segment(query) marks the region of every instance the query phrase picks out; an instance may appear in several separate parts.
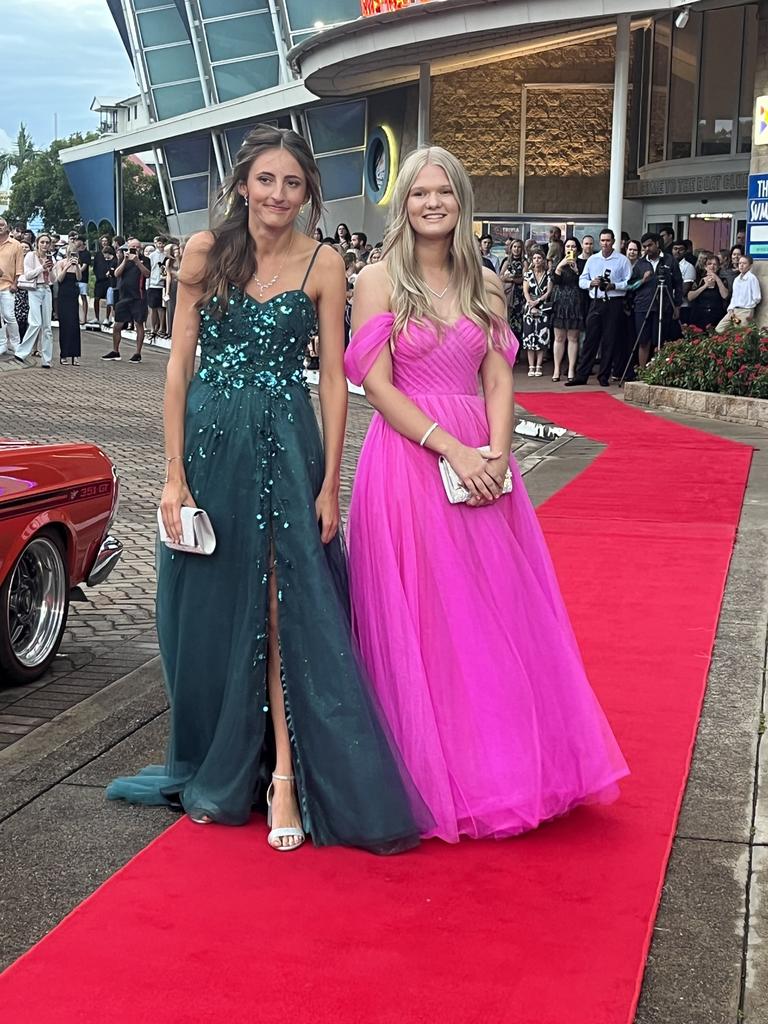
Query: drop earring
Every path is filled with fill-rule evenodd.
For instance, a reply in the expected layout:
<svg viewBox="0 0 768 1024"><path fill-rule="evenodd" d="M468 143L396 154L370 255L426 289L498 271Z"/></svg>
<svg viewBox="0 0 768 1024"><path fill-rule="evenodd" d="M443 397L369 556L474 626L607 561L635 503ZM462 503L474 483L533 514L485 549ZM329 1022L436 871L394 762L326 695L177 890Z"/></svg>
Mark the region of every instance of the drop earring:
<svg viewBox="0 0 768 1024"><path fill-rule="evenodd" d="M247 208L249 205L249 203L247 195L245 195L246 196L243 196L244 204Z"/></svg>

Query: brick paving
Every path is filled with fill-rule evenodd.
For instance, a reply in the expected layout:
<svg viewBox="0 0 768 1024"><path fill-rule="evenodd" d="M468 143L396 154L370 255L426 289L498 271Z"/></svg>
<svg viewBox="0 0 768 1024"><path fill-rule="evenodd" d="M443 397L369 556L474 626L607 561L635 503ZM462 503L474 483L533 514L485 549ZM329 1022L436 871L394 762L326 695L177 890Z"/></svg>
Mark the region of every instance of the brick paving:
<svg viewBox="0 0 768 1024"><path fill-rule="evenodd" d="M50 371L19 367L6 359L0 359L0 436L40 442L85 441L99 444L116 463L121 479L121 504L113 531L125 545L122 561L104 585L85 591L88 601L72 603L61 649L50 670L34 685L0 689L0 750L151 659L158 653L154 624L155 575L154 570L155 516L163 479L162 393L168 352L145 346L142 364L128 362L134 346L125 339L121 362L103 362L100 357L110 346L108 336L83 331L83 357L78 367L54 365ZM364 399L351 394L347 439L342 469L341 508L347 509L357 456L372 413ZM524 471L535 467L541 452L540 443L517 440L515 449Z"/></svg>

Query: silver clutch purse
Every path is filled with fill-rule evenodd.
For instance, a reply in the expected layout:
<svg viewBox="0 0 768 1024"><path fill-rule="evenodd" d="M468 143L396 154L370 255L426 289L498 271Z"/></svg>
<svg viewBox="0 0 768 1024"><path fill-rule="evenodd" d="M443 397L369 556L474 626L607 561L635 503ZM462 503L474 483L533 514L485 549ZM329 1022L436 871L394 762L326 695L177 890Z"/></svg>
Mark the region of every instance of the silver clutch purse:
<svg viewBox="0 0 768 1024"><path fill-rule="evenodd" d="M463 484L447 460L442 455L439 459L439 467L442 480L448 501L452 504L466 503L471 498L471 494ZM511 470L507 467L502 487L502 494L510 494L513 489L513 480ZM478 449L481 453L490 453L490 446L485 446Z"/></svg>
<svg viewBox="0 0 768 1024"><path fill-rule="evenodd" d="M205 511L196 507L181 506L182 542L177 544L171 541L167 534L160 509L156 510L160 538L164 545L171 549L194 554L208 555L212 554L216 546L216 538L209 517Z"/></svg>

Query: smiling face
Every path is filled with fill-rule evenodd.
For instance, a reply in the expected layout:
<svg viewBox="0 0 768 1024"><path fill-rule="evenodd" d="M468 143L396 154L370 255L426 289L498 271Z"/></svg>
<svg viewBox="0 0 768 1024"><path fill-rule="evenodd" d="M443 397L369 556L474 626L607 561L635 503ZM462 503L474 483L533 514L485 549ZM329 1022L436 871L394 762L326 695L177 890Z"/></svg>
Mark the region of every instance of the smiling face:
<svg viewBox="0 0 768 1024"><path fill-rule="evenodd" d="M267 150L258 156L251 164L247 179L238 186L239 194L248 198L250 218L269 228L277 229L282 228L294 221L307 197L307 184L305 175L297 160L285 149L276 148Z"/></svg>
<svg viewBox="0 0 768 1024"><path fill-rule="evenodd" d="M459 216L459 205L446 172L440 167L428 163L423 166L414 181L409 192L407 202L407 211L410 224L416 234L428 239L443 238L452 233L457 224Z"/></svg>
<svg viewBox="0 0 768 1024"><path fill-rule="evenodd" d="M516 258L522 258L524 250L523 244L521 240L517 239L512 241L511 248L511 255Z"/></svg>

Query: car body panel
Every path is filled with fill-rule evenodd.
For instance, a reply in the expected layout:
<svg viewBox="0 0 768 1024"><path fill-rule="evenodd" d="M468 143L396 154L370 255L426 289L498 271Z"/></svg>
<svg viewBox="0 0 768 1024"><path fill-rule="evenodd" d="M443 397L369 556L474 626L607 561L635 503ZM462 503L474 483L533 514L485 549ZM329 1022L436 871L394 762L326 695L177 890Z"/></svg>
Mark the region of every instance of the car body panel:
<svg viewBox="0 0 768 1024"><path fill-rule="evenodd" d="M118 493L117 477L111 460L94 444L31 444L15 441L0 441L0 581L5 576L30 538L42 528L53 525L65 540L71 582L73 586L86 581L99 553L115 511Z"/></svg>

